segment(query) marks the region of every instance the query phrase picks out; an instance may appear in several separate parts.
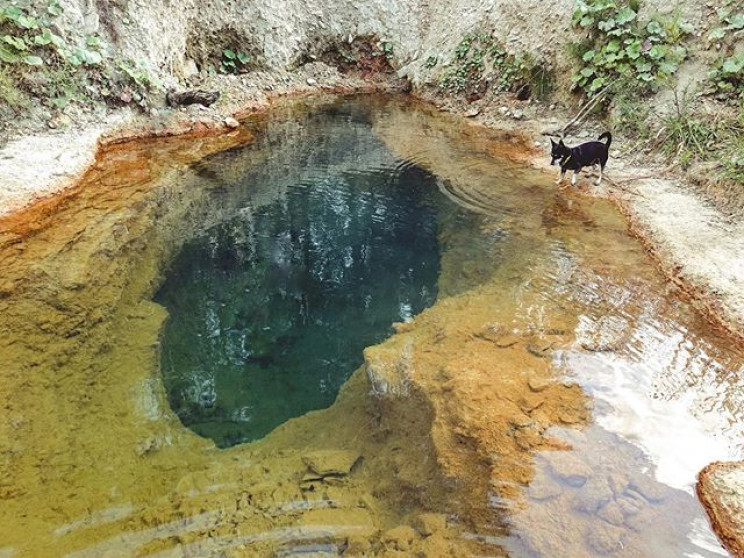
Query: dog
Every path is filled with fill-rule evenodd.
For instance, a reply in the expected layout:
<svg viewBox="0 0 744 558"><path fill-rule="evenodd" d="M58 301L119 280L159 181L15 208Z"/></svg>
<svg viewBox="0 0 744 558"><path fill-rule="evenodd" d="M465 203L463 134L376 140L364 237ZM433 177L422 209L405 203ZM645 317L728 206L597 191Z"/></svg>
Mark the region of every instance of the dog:
<svg viewBox="0 0 744 558"><path fill-rule="evenodd" d="M607 139L606 143L599 141L590 141L571 148L565 145L562 139L557 143L551 139L551 165L559 164L560 170L556 183L561 184L568 170L573 171L571 185L576 185L578 173L585 167L599 163L600 167L599 177L595 183L598 187L601 183L603 172L609 157L609 150L612 140L611 132L603 132L597 140Z"/></svg>

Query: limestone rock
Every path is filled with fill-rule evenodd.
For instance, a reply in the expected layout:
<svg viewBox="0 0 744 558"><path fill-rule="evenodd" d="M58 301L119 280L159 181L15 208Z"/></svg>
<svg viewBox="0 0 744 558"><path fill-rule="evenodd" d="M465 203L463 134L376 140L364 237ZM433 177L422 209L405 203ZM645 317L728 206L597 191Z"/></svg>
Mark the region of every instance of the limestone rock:
<svg viewBox="0 0 744 558"><path fill-rule="evenodd" d="M708 514L712 527L726 548L735 556L744 556L744 461L737 462L715 462L707 466L699 473L696 488L697 493Z"/></svg>
<svg viewBox="0 0 744 558"><path fill-rule="evenodd" d="M238 128L240 125L239 121L232 117L226 117L223 122L229 128Z"/></svg>
<svg viewBox="0 0 744 558"><path fill-rule="evenodd" d="M337 476L344 476L348 475L353 467L361 458L360 453L355 451L339 450L319 450L303 455L302 459L312 473L321 478L332 475Z"/></svg>

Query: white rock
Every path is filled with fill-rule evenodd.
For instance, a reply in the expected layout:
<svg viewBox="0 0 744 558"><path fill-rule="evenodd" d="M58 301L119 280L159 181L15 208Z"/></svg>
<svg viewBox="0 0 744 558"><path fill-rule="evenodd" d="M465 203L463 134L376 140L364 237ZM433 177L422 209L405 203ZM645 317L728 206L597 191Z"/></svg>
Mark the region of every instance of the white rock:
<svg viewBox="0 0 744 558"><path fill-rule="evenodd" d="M312 86L316 86L317 84L317 80L311 77L306 79L306 81L308 85Z"/></svg>
<svg viewBox="0 0 744 558"><path fill-rule="evenodd" d="M229 128L236 128L240 125L239 121L232 117L226 117L223 122Z"/></svg>

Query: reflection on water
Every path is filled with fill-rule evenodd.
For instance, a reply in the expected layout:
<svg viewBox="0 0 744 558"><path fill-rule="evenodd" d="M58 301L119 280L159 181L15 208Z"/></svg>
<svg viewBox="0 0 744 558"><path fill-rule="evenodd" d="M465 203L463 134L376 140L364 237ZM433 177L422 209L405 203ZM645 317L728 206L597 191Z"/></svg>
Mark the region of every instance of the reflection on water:
<svg viewBox="0 0 744 558"><path fill-rule="evenodd" d="M161 364L171 405L186 426L224 446L259 438L289 418L329 406L350 374L362 364L362 350L390 335L392 322L405 322L435 301L439 264L436 205L441 202L432 177L412 166L399 173L397 165L368 169L364 151L357 155L357 169L341 172L331 171L340 151L346 156L350 123L338 119L335 141L316 149L313 156L323 167L310 166L303 170L317 179L290 185L282 197L258 207L251 194L262 189L254 183L261 169L249 171L230 194L241 202L236 216L209 229L183 247L156 298L171 314L164 334ZM218 162L221 169L236 164L234 159L224 158Z"/></svg>
<svg viewBox="0 0 744 558"><path fill-rule="evenodd" d="M610 204L555 189L551 179L512 160L526 147L415 103L378 98L321 100L252 119L234 137L143 142L108 150L80 188L51 206L0 222L0 367L0 555L276 556L342 554L346 556L709 557L723 554L691 489L698 468L711 460L742 458L742 352L717 335L664 282ZM183 422L222 445L264 436L223 450L183 427Z"/></svg>

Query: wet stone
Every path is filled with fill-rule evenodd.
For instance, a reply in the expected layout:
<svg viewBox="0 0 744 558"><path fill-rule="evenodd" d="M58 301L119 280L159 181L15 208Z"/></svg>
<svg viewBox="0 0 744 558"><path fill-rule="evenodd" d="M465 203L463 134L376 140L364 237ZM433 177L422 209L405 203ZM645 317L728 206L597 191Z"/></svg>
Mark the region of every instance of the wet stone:
<svg viewBox="0 0 744 558"><path fill-rule="evenodd" d="M617 503L621 509L623 513L626 518L637 514L641 511L644 505L640 500L629 495L623 495L617 498Z"/></svg>
<svg viewBox="0 0 744 558"><path fill-rule="evenodd" d="M531 391L539 393L544 391L552 385L553 385L553 381L548 379L533 378L529 380L528 385Z"/></svg>
<svg viewBox="0 0 744 558"><path fill-rule="evenodd" d="M663 486L648 477L644 475L636 474L630 478L629 488L642 496L648 501L652 503L659 503L664 500L665 492Z"/></svg>
<svg viewBox="0 0 744 558"><path fill-rule="evenodd" d="M527 351L534 356L541 358L546 358L550 356L552 352L553 346L553 342L535 342L527 345L526 348Z"/></svg>
<svg viewBox="0 0 744 558"><path fill-rule="evenodd" d="M520 341L520 337L516 335L510 334L506 334L495 341L496 346L500 348L509 348L515 345Z"/></svg>
<svg viewBox="0 0 744 558"><path fill-rule="evenodd" d="M578 511L589 514L594 514L602 507L612 501L613 497L613 493L606 479L601 477L590 479L578 492L575 497L573 503L573 507Z"/></svg>
<svg viewBox="0 0 744 558"><path fill-rule="evenodd" d="M546 453L545 458L552 473L555 478L573 487L580 487L585 484L592 473L591 468L570 452L557 451Z"/></svg>

